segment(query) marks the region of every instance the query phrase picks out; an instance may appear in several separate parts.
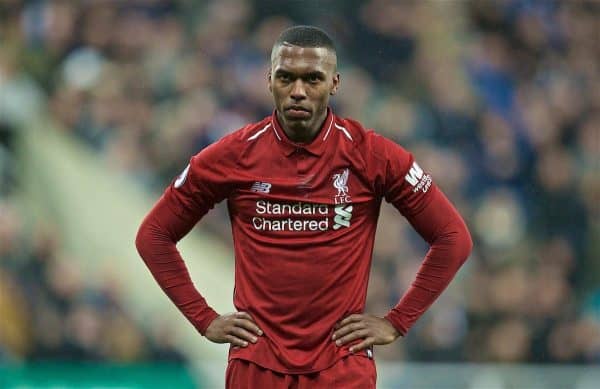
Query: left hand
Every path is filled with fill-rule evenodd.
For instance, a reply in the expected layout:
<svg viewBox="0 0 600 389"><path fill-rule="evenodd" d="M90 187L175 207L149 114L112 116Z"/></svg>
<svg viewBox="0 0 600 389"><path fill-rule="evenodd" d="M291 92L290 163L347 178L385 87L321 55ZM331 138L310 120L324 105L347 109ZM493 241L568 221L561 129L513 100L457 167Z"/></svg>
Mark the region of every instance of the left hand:
<svg viewBox="0 0 600 389"><path fill-rule="evenodd" d="M392 325L388 320L373 315L361 314L352 314L336 324L334 333L332 337L338 347L357 339L363 339L363 341L350 347L350 352L354 352L362 350L374 345L382 345L391 343L401 335Z"/></svg>

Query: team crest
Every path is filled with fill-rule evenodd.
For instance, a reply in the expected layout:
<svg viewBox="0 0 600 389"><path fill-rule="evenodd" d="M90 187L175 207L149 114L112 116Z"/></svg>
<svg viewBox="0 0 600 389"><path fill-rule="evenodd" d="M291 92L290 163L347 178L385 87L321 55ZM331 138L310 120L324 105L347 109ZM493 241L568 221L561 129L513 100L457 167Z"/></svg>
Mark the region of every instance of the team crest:
<svg viewBox="0 0 600 389"><path fill-rule="evenodd" d="M336 190L337 188L337 193L334 197L334 203L336 204L351 203L351 198L348 194L348 186L349 170L347 167L342 173L338 173L333 175L332 180L333 178L333 185Z"/></svg>
<svg viewBox="0 0 600 389"><path fill-rule="evenodd" d="M337 230L343 227L349 228L352 216L353 207L351 203L351 198L348 194L349 189L348 187L349 169L347 168L341 173L334 174L332 178L334 188L337 189L337 193L334 197L334 201L335 205L334 210L335 215L334 218L333 230Z"/></svg>

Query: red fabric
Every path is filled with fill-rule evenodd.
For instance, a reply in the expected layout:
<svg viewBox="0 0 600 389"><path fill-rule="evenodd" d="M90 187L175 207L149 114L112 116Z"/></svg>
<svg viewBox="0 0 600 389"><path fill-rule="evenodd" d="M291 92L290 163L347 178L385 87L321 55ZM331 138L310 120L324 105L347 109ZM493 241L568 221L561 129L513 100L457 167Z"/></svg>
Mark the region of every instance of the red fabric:
<svg viewBox="0 0 600 389"><path fill-rule="evenodd" d="M141 257L162 289L171 300L200 333L204 334L207 327L218 315L206 302L195 287L190 277L186 266L175 245L194 225L195 221L186 220L178 217L172 213L163 197L161 198L143 221L136 238L136 245Z"/></svg>
<svg viewBox="0 0 600 389"><path fill-rule="evenodd" d="M257 343L244 348L230 348L230 359L244 359L278 372L294 374L303 374L326 369L349 353L347 346L338 347L331 341L334 325L349 314L364 312L368 279L380 204L383 198L392 203L431 245L415 282L406 295L387 317L403 335L447 285L468 255L471 244L468 232L460 216L435 185L430 176L421 170L410 153L388 139L366 130L354 120L338 118L330 112L320 132L310 145L299 145L289 141L273 116L238 130L203 150L192 158L188 169L169 187L142 224L136 243L140 253L156 280L193 325L202 333L216 315L194 287L175 245L215 203L227 198L232 228L235 256L235 280L234 303L236 309L250 313L265 334Z"/></svg>
<svg viewBox="0 0 600 389"><path fill-rule="evenodd" d="M336 362L332 367L315 373L294 375L274 372L248 361L237 359L230 360L226 372L226 388L231 389L253 388L286 389L340 388L349 389L375 389L377 376L374 361L362 355L349 355Z"/></svg>
<svg viewBox="0 0 600 389"><path fill-rule="evenodd" d="M411 286L394 308L385 316L401 334L405 335L418 318L422 315L437 298L450 282L471 251L472 241L466 226L458 213L441 191L437 191L433 200L422 212L408 217L409 221L415 229L431 246Z"/></svg>

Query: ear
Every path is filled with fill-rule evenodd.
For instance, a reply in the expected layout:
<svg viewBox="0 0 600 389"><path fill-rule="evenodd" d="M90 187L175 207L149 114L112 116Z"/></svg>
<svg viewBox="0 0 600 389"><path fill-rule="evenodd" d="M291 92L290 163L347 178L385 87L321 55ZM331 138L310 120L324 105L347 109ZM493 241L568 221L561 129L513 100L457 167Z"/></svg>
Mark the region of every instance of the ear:
<svg viewBox="0 0 600 389"><path fill-rule="evenodd" d="M270 69L269 69L267 73L267 81L269 92L273 93L272 92L272 77L271 79L272 73Z"/></svg>
<svg viewBox="0 0 600 389"><path fill-rule="evenodd" d="M330 95L332 95L332 96L336 94L338 89L340 85L340 74L338 73L336 73L333 77L332 87L330 91Z"/></svg>

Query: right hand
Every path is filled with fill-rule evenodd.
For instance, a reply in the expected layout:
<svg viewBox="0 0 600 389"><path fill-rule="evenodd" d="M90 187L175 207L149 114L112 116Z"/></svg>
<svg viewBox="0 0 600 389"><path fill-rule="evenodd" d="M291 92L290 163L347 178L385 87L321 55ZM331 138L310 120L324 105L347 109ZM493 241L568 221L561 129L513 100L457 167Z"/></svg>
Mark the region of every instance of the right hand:
<svg viewBox="0 0 600 389"><path fill-rule="evenodd" d="M249 343L255 343L259 340L257 336L262 336L263 332L256 324L250 315L245 312L235 312L218 316L208 326L204 336L214 343L230 343L234 346L243 347L247 347Z"/></svg>

